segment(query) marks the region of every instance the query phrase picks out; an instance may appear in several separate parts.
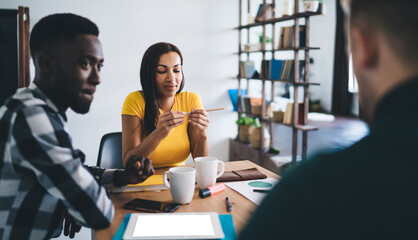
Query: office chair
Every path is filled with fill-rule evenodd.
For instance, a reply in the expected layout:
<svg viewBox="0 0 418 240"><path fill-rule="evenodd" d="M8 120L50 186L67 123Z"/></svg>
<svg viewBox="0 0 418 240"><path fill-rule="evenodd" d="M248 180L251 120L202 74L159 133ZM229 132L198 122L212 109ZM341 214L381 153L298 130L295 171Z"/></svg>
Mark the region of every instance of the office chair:
<svg viewBox="0 0 418 240"><path fill-rule="evenodd" d="M124 169L122 157L122 132L114 132L112 133L108 133L103 136L100 143L99 152L97 162L97 166L102 168L111 169Z"/></svg>

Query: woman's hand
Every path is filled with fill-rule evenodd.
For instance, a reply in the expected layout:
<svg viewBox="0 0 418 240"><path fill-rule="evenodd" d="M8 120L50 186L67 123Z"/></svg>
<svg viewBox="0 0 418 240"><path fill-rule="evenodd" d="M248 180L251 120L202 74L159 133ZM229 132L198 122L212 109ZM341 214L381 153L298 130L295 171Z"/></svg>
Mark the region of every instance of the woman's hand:
<svg viewBox="0 0 418 240"><path fill-rule="evenodd" d="M165 112L162 114L160 114L156 130L159 134L160 137L163 138L167 137L167 136L171 130L172 129L184 123L185 121L183 112L179 111L168 111L170 112Z"/></svg>
<svg viewBox="0 0 418 240"><path fill-rule="evenodd" d="M210 122L208 113L203 109L192 109L188 116L188 121L192 131L195 131L199 137L207 137L207 130Z"/></svg>

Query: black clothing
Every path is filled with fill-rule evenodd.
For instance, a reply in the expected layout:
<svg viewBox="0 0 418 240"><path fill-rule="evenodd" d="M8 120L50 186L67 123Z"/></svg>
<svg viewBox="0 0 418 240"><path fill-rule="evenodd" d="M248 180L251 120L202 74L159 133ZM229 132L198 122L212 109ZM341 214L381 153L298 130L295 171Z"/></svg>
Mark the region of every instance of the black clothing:
<svg viewBox="0 0 418 240"><path fill-rule="evenodd" d="M390 92L378 103L369 135L350 147L337 152L320 154L313 158L302 163L288 172L275 187L273 191L265 198L244 230L240 233L240 239L381 239L418 239L418 80L417 76Z"/></svg>

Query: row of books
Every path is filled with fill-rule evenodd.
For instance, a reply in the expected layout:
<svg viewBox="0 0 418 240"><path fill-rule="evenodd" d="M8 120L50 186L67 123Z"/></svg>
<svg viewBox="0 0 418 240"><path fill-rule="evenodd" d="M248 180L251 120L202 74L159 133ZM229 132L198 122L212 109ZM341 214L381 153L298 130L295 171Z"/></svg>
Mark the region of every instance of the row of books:
<svg viewBox="0 0 418 240"><path fill-rule="evenodd" d="M286 27L281 27L280 29L279 42L278 49L287 49L295 47L294 44L293 38L294 38L295 31L294 26L290 26ZM305 47L306 45L306 26L302 25L300 26L299 27L299 47Z"/></svg>
<svg viewBox="0 0 418 240"><path fill-rule="evenodd" d="M261 70L260 77L264 79L278 80L289 81L294 81L294 60L282 60L273 59L269 60L262 60ZM304 60L300 60L299 63L299 75L301 78L303 73L304 67Z"/></svg>
<svg viewBox="0 0 418 240"><path fill-rule="evenodd" d="M255 66L253 61L242 61L240 62L239 71L239 76L242 78L254 78L254 74L256 73Z"/></svg>
<svg viewBox="0 0 418 240"><path fill-rule="evenodd" d="M288 124L288 125L292 124L293 120L293 102L288 102L284 113L283 120L283 124ZM300 125L304 125L304 104L302 101L298 106L298 124Z"/></svg>
<svg viewBox="0 0 418 240"><path fill-rule="evenodd" d="M243 113L255 115L260 115L261 113L260 108L262 104L262 99L258 97L242 96L240 98L240 106L239 111Z"/></svg>

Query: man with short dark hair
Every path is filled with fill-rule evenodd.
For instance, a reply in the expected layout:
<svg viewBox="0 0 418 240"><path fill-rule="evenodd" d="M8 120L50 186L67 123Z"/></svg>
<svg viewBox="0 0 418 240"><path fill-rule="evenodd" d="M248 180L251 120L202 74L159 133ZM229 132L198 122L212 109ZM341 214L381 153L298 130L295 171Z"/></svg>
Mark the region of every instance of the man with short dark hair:
<svg viewBox="0 0 418 240"><path fill-rule="evenodd" d="M418 156L417 152L418 140L418 110L417 106L418 86L418 1L396 0L351 0L350 41L354 70L358 80L360 105L371 128L370 134L349 148L332 153L322 153L292 169L285 175L261 204L245 228L240 234L241 239L418 239Z"/></svg>
<svg viewBox="0 0 418 240"><path fill-rule="evenodd" d="M88 113L96 87L100 82L100 72L103 62L103 56L101 44L98 38L99 31L96 25L88 19L72 14L54 14L41 19L33 28L30 39L31 52L36 71L34 80L28 88L19 89L17 93L8 99L0 110L0 239L47 239L58 236L61 232L64 213L75 219L78 223L93 229L100 229L108 227L114 215L114 208L104 189L99 184L118 187L131 183L141 182L154 173L150 160L139 156L134 156L128 160L125 169L117 170L107 170L95 167L83 167L84 154L79 150L73 148L70 137L66 129L66 112L69 108L78 113ZM67 225L66 228L74 234L78 229Z"/></svg>

